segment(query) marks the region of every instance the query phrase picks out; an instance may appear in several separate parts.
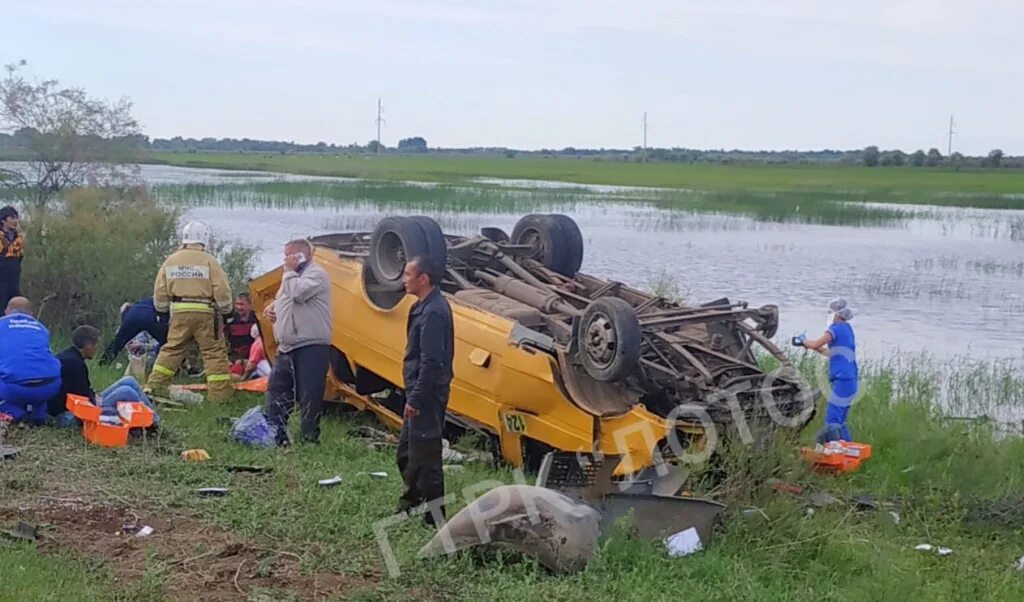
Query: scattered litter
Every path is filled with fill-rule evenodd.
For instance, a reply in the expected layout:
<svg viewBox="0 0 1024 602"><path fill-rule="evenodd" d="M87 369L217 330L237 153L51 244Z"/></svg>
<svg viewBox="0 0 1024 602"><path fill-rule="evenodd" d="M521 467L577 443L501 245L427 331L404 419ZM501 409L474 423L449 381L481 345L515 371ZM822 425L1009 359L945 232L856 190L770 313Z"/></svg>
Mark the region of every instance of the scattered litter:
<svg viewBox="0 0 1024 602"><path fill-rule="evenodd" d="M803 493L804 489L800 486L784 482L778 479L773 478L768 481L770 486L777 491L799 495Z"/></svg>
<svg viewBox="0 0 1024 602"><path fill-rule="evenodd" d="M122 534L136 533L139 529L138 525L132 523L122 524L121 531Z"/></svg>
<svg viewBox="0 0 1024 602"><path fill-rule="evenodd" d="M171 385L169 388L169 396L172 401L191 405L203 403L205 399L201 393L187 389L181 385Z"/></svg>
<svg viewBox="0 0 1024 602"><path fill-rule="evenodd" d="M917 545L914 550L925 552L930 552L935 551L937 555L942 557L950 555L953 553L953 549L942 547L937 547L930 544L925 543Z"/></svg>
<svg viewBox="0 0 1024 602"><path fill-rule="evenodd" d="M752 521L759 521L763 520L767 521L769 519L766 513L762 509L758 508L749 508L741 511L741 516L745 519Z"/></svg>
<svg viewBox="0 0 1024 602"><path fill-rule="evenodd" d="M914 469L915 471L915 466L910 466L900 471L904 474L906 474L912 472Z"/></svg>
<svg viewBox="0 0 1024 602"><path fill-rule="evenodd" d="M703 550L703 546L696 528L692 527L668 537L665 541L666 547L671 557L681 557L690 555Z"/></svg>
<svg viewBox="0 0 1024 602"><path fill-rule="evenodd" d="M367 440L376 443L392 445L397 445L398 441L398 437L391 433L367 426L360 426L349 430L349 436L355 438Z"/></svg>
<svg viewBox="0 0 1024 602"><path fill-rule="evenodd" d="M236 472L256 474L267 474L273 472L273 468L261 466L243 465L229 465L224 467L230 472Z"/></svg>
<svg viewBox="0 0 1024 602"><path fill-rule="evenodd" d="M818 491L808 496L808 501L816 507L820 508L831 505L843 505L842 501L826 491Z"/></svg>
<svg viewBox="0 0 1024 602"><path fill-rule="evenodd" d="M138 530L135 536L140 538L144 538L152 535L155 531L154 527L149 526L145 526Z"/></svg>
<svg viewBox="0 0 1024 602"><path fill-rule="evenodd" d="M893 521L894 525L899 525L901 522L901 517L899 513L894 511L890 511L889 514Z"/></svg>
<svg viewBox="0 0 1024 602"><path fill-rule="evenodd" d="M1024 556L1020 557L1022 558L1019 558L1015 566L1013 567L1019 572L1024 572Z"/></svg>
<svg viewBox="0 0 1024 602"><path fill-rule="evenodd" d="M235 423L231 432L232 439L242 444L265 448L274 447L276 443L277 428L268 422L260 406L255 406L243 414Z"/></svg>
<svg viewBox="0 0 1024 602"><path fill-rule="evenodd" d="M879 509L879 504L871 495L863 495L857 497L855 501L857 509L862 511L869 510L875 510Z"/></svg>
<svg viewBox="0 0 1024 602"><path fill-rule="evenodd" d="M451 465L443 465L443 471L446 473L456 473L464 471L466 467L456 464Z"/></svg>
<svg viewBox="0 0 1024 602"><path fill-rule="evenodd" d="M442 442L443 447L442 452L442 461L451 462L464 462L468 460L469 456L450 447L450 443L447 439L443 439Z"/></svg>
<svg viewBox="0 0 1024 602"><path fill-rule="evenodd" d="M339 475L331 478L319 480L318 485L322 487L331 487L336 486L342 483L342 479Z"/></svg>
<svg viewBox="0 0 1024 602"><path fill-rule="evenodd" d="M815 514L815 509L810 507L806 509L806 513L805 513L808 518L813 517Z"/></svg>
<svg viewBox="0 0 1024 602"><path fill-rule="evenodd" d="M371 477L372 479L379 480L385 479L389 476L387 472L378 471L376 472L361 472L357 475L365 475Z"/></svg>
<svg viewBox="0 0 1024 602"><path fill-rule="evenodd" d="M228 494L229 488L211 487L197 489L197 492L199 495L211 497L220 497L224 496Z"/></svg>
<svg viewBox="0 0 1024 602"><path fill-rule="evenodd" d="M183 461L190 462L204 462L210 460L211 458L208 452L203 449L189 449L181 452L180 456Z"/></svg>
<svg viewBox="0 0 1024 602"><path fill-rule="evenodd" d="M488 452L481 452L465 453L457 450L451 447L450 442L446 439L442 439L442 461L454 463L477 462L489 462L493 460L493 456Z"/></svg>
<svg viewBox="0 0 1024 602"><path fill-rule="evenodd" d="M25 522L19 522L15 528L7 530L0 531L0 534L10 539L17 541L34 541L38 539L38 528Z"/></svg>
<svg viewBox="0 0 1024 602"><path fill-rule="evenodd" d="M0 460L13 459L17 457L20 453L20 448L8 445L0 445Z"/></svg>

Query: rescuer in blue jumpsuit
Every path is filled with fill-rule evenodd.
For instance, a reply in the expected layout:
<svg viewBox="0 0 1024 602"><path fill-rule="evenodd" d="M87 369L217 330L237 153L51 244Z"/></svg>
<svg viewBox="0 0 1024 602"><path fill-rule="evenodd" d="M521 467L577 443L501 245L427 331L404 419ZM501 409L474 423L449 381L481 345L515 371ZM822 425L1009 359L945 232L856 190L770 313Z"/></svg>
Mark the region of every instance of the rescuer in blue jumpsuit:
<svg viewBox="0 0 1024 602"><path fill-rule="evenodd" d="M128 307L122 314L121 326L105 350L100 360L101 366L111 363L125 346L130 341L141 332L147 332L161 345L165 344L167 339L169 316L157 313L151 296L142 299Z"/></svg>

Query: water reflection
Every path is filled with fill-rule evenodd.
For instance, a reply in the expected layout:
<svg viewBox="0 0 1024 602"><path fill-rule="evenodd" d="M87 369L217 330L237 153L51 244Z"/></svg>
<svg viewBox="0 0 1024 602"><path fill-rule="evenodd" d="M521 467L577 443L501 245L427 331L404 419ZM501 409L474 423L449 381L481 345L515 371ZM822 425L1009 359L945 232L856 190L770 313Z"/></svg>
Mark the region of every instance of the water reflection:
<svg viewBox="0 0 1024 602"><path fill-rule="evenodd" d="M833 295L848 296L859 312L854 322L862 358L883 358L898 350L944 357L959 355L1021 357L1024 316L1024 262L1021 257L1024 216L1014 211L827 201L808 193L786 195L783 201L772 195L626 189L600 190L579 186L526 187L522 182L483 181L478 185L444 185L418 186L400 182L373 182L258 174L253 182L230 171L229 182L207 170L191 181L191 170L172 168L176 184L157 184L151 189L157 198L182 205L188 212L229 236L242 238L261 247L260 268L269 269L279 260L281 242L293 237L347 230L370 230L382 216L392 214L428 214L438 220L448 233L471 234L488 225L511 230L519 216L532 212L560 212L572 215L582 227L586 249L583 270L645 288L669 283L688 301L704 301L723 296L782 307L781 339L803 330L815 335L823 329L824 306Z"/></svg>

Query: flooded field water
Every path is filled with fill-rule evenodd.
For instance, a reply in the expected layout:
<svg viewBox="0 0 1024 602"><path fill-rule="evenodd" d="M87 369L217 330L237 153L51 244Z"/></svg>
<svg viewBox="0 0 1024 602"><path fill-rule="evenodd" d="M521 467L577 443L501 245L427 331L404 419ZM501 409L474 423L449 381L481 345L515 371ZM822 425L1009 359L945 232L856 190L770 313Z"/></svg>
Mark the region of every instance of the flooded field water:
<svg viewBox="0 0 1024 602"><path fill-rule="evenodd" d="M472 234L485 225L511 230L518 217L528 212L559 212L571 215L579 224L585 239L584 271L639 287L674 288L686 301L701 302L724 296L757 304L775 303L781 307L780 339L804 331L816 337L824 328L825 304L834 296L846 297L858 313L854 320L861 357L882 359L898 351L935 357L1022 358L1024 349L1024 211L994 210L821 200L808 193L787 195L716 193L485 179L462 185L434 185L148 166L142 173L156 198L183 205L189 214L208 223L219 233L260 247L259 269L270 269L280 262L280 244L289 238L349 230L369 230L386 214L424 214L434 216L449 233Z"/></svg>

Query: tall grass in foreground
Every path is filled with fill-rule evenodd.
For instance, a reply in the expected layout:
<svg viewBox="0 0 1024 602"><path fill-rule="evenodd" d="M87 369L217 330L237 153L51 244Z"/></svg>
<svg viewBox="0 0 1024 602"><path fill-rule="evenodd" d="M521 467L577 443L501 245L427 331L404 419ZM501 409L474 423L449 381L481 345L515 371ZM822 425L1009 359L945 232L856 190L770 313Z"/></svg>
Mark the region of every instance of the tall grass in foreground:
<svg viewBox="0 0 1024 602"><path fill-rule="evenodd" d="M906 360L865 366L864 396L852 409L851 425L858 439L874 444L875 456L858 472L842 478L810 474L796 457L794 441L756 450L733 445L720 464L726 475L705 491L729 503L723 526L703 553L680 559L668 558L660 541L637 540L620 531L602 542L597 557L582 574L555 577L530 560L508 552L476 553L425 561L415 555L431 534L416 521L402 525L389 532L403 574L387 579L372 525L388 514L401 489L391 451L372 451L348 433L369 420L348 415L326 417L321 446L300 446L288 451L246 449L228 441L216 417L238 415L260 399L246 396L228 405L208 403L185 412L166 412L164 433L117 451L87 447L77 433L46 430L16 431L14 443L26 448L14 471L0 473L0 504L9 505L34 494L59 495L42 489L44 483L61 483L75 493L95 490L130 501L138 511L167 517L184 512L262 545L300 555L307 570L360 576L373 582L348 592L347 599L431 599L670 600L680 596L719 600L1021 600L1024 582L1010 567L1024 551L1024 442L1018 437L999 436L984 422L945 420L941 396L943 386L965 401L983 391L986 404L1019 406L1024 376L1009 364L978 362L973 365ZM513 481L509 468L472 465L447 477L447 490L456 493L483 480ZM778 491L767 484L770 477L811 491L829 491L839 502L816 508L803 496ZM180 462L178 451L192 446L208 449L215 461L199 464ZM114 591L106 572L71 571L77 580L87 575L93 590ZM231 495L220 499L196 499L194 488L213 485L231 487ZM262 478L228 471L230 464L270 466L274 473ZM0 560L43 565L24 550L0 548ZM921 542L950 547L955 553L946 559L912 550ZM340 474L344 485L328 490L315 486L317 479ZM853 499L867 494L880 508L859 510ZM359 474L380 469L393 477L379 482ZM84 587L78 580L53 582L57 590ZM93 379L101 386L117 375L105 370ZM817 362L809 356L798 363L810 375ZM44 585L30 581L18 591L33 594ZM806 444L820 424L820 417L800 438ZM294 595L284 584L275 599ZM21 476L33 474L32 488ZM96 554L82 561L95 566Z"/></svg>

